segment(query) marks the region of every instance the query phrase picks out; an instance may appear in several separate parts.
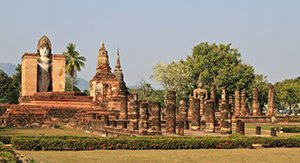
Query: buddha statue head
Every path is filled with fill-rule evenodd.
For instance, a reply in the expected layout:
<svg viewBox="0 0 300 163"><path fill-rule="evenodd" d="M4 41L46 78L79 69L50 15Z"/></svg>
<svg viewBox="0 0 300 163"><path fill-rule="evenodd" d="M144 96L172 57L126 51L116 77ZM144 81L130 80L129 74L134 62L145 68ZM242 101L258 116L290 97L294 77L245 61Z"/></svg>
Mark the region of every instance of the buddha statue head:
<svg viewBox="0 0 300 163"><path fill-rule="evenodd" d="M52 58L51 54L52 56L51 51L51 43L48 37L44 35L44 36L41 37L38 42L37 47L37 51L40 58L46 58L50 59Z"/></svg>

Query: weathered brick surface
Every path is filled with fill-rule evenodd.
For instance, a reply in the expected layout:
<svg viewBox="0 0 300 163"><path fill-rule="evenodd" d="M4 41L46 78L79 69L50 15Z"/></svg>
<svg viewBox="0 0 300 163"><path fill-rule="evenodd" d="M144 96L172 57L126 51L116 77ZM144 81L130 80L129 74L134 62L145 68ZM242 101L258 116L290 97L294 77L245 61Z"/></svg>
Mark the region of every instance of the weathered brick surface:
<svg viewBox="0 0 300 163"><path fill-rule="evenodd" d="M236 90L235 93L234 99L235 97L234 102L234 113L235 117L239 117L240 115L241 106L240 95L240 91L238 90Z"/></svg>
<svg viewBox="0 0 300 163"><path fill-rule="evenodd" d="M65 62L65 57L64 55L60 55L56 54L57 55L53 55L52 64L52 85L53 91L58 91L62 92L65 91Z"/></svg>
<svg viewBox="0 0 300 163"><path fill-rule="evenodd" d="M257 87L253 87L253 106L252 104L253 110L253 116L257 116L260 115L259 105L258 100L258 88Z"/></svg>
<svg viewBox="0 0 300 163"><path fill-rule="evenodd" d="M272 84L270 82L269 86L268 101L268 115L270 116L274 116L275 114L275 110L274 95L274 89Z"/></svg>
<svg viewBox="0 0 300 163"><path fill-rule="evenodd" d="M206 121L205 132L215 132L215 128L214 124L215 120L215 114L214 101L210 100L211 101L207 101L205 111L205 119Z"/></svg>
<svg viewBox="0 0 300 163"><path fill-rule="evenodd" d="M22 57L22 96L30 96L34 94L37 90L37 58L38 58L37 54L29 53L25 53Z"/></svg>
<svg viewBox="0 0 300 163"><path fill-rule="evenodd" d="M166 133L175 134L176 132L176 92L174 91L169 91L167 95L167 102L166 107L167 105L166 116Z"/></svg>

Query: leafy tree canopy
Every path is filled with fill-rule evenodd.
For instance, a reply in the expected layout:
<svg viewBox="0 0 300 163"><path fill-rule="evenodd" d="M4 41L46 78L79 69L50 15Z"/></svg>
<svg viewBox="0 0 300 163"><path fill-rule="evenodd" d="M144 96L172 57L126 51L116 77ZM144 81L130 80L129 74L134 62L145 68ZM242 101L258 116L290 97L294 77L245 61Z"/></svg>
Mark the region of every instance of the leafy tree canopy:
<svg viewBox="0 0 300 163"><path fill-rule="evenodd" d="M81 71L81 68L85 66L85 64L86 58L84 56L80 56L80 54L79 52L75 50L76 46L75 44L71 43L69 43L67 47L67 51L63 53L66 57L66 73L69 74L72 80L71 81L71 91L75 90L74 89L74 84L76 76L78 71Z"/></svg>
<svg viewBox="0 0 300 163"><path fill-rule="evenodd" d="M146 82L143 80L141 80L137 85L129 89L130 93L137 93L140 100L149 100L151 102L157 102L162 106L164 106L165 93L164 90L157 90L153 88L152 88L151 84Z"/></svg>
<svg viewBox="0 0 300 163"><path fill-rule="evenodd" d="M14 104L18 103L18 101L20 93L21 87L20 89L21 83L21 66L19 63L16 69L16 73L11 77L6 74L3 70L0 70L0 103L14 103Z"/></svg>
<svg viewBox="0 0 300 163"><path fill-rule="evenodd" d="M231 44L226 45L222 44L218 45L214 43L210 44L206 42L207 43L201 43L193 47L193 52L191 56L187 56L186 60L182 60L178 62L172 62L169 64L163 64L159 63L153 66L153 73L152 78L160 82L162 86L168 90L175 90L180 97L188 97L196 86L198 82L202 81L204 83L204 87L210 91L210 85L215 84L219 93L222 87L226 87L228 94L233 94L235 89L245 89L249 97L252 90L252 87L255 82L254 68L250 65L243 63L240 57L241 56L237 49L231 48Z"/></svg>
<svg viewBox="0 0 300 163"><path fill-rule="evenodd" d="M277 105L278 108L283 109L290 108L290 109L299 107L300 99L300 77L293 79L288 79L281 82L277 82L274 87L275 88L276 98L279 102Z"/></svg>

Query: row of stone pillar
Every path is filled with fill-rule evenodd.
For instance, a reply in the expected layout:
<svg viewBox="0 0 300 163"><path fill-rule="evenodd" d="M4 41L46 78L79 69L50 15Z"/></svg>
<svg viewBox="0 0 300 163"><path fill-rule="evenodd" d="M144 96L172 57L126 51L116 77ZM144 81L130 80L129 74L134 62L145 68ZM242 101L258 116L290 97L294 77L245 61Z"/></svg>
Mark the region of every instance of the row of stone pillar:
<svg viewBox="0 0 300 163"><path fill-rule="evenodd" d="M246 106L246 101L245 90L240 91L238 90L235 91L234 100L234 113L235 117L244 116L250 115L250 113ZM271 84L269 84L268 103L268 114L269 116L273 116L275 115L274 102L274 94L273 85ZM257 87L253 87L253 101L252 106L253 112L253 116L258 116L262 114L262 113L259 107L258 94L258 89Z"/></svg>

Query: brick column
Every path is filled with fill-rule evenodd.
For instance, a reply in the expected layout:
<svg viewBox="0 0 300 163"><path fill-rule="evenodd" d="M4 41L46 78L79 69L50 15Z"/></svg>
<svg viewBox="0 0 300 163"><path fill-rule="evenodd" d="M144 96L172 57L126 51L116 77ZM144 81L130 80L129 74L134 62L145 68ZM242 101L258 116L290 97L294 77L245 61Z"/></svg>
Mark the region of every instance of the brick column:
<svg viewBox="0 0 300 163"><path fill-rule="evenodd" d="M22 82L21 86L22 90L21 92L21 96L30 96L37 92L37 76L38 72L37 71L37 67L38 63L37 62L37 58L38 58L36 54L31 54L25 53L22 57L22 78L21 82Z"/></svg>
<svg viewBox="0 0 300 163"><path fill-rule="evenodd" d="M65 57L64 55L60 55L56 54L57 55L53 55L52 66L52 83L53 91L57 91L64 92L65 90L65 66L66 60L65 62Z"/></svg>
<svg viewBox="0 0 300 163"><path fill-rule="evenodd" d="M227 134L231 133L231 121L230 112L230 108L226 101L222 101L221 104L221 109L220 113L221 111L220 127L221 127L220 132L222 134Z"/></svg>
<svg viewBox="0 0 300 163"><path fill-rule="evenodd" d="M176 132L176 92L174 91L169 91L167 95L166 116L166 133L175 134Z"/></svg>
<svg viewBox="0 0 300 163"><path fill-rule="evenodd" d="M245 90L242 90L241 93L241 116L246 116L247 115L246 104L246 100L245 102L246 99L245 94Z"/></svg>
<svg viewBox="0 0 300 163"><path fill-rule="evenodd" d="M240 104L240 91L238 90L235 91L235 95L234 98L235 96L234 105L234 113L235 117L239 117L240 115L240 107L241 109Z"/></svg>
<svg viewBox="0 0 300 163"><path fill-rule="evenodd" d="M149 127L149 120L148 105L148 101L140 101L140 116L139 125L140 133L143 134L147 134L147 131Z"/></svg>
<svg viewBox="0 0 300 163"><path fill-rule="evenodd" d="M200 107L199 103L200 105L199 99L192 98L192 103L190 104L192 108L192 112L191 125L191 129L194 130L199 130L200 128Z"/></svg>
<svg viewBox="0 0 300 163"><path fill-rule="evenodd" d="M255 87L253 89L253 107L252 105L253 109L253 116L257 116L260 115L259 107L258 100L258 89L259 88Z"/></svg>
<svg viewBox="0 0 300 163"><path fill-rule="evenodd" d="M150 132L154 133L158 133L159 134L161 130L161 123L160 116L161 108L159 103L151 103L149 111L150 115L149 122L150 120Z"/></svg>
<svg viewBox="0 0 300 163"><path fill-rule="evenodd" d="M202 116L204 116L205 107L204 96L202 92L200 95L200 120Z"/></svg>
<svg viewBox="0 0 300 163"><path fill-rule="evenodd" d="M131 130L137 130L139 129L138 124L139 112L139 108L138 95L136 94L132 94L130 95L129 110L129 116L128 114L129 120L129 127L127 127Z"/></svg>
<svg viewBox="0 0 300 163"><path fill-rule="evenodd" d="M120 116L119 118L123 120L128 118L128 113L127 102L128 98L127 94L123 93L121 94L120 95L121 102L120 109Z"/></svg>
<svg viewBox="0 0 300 163"><path fill-rule="evenodd" d="M261 126L256 126L256 135L261 135Z"/></svg>
<svg viewBox="0 0 300 163"><path fill-rule="evenodd" d="M205 118L206 122L205 132L215 132L215 128L214 124L215 120L215 114L214 101L210 100L206 102L205 114Z"/></svg>
<svg viewBox="0 0 300 163"><path fill-rule="evenodd" d="M185 99L181 99L179 103L180 103L180 106L178 110L178 115L177 117L179 118L176 118L177 122L178 135L184 135L184 131L186 120L186 101Z"/></svg>
<svg viewBox="0 0 300 163"><path fill-rule="evenodd" d="M268 115L271 116L275 116L275 112L274 105L275 107L274 100L274 93L273 86L270 82L269 86L268 101Z"/></svg>
<svg viewBox="0 0 300 163"><path fill-rule="evenodd" d="M189 101L189 107L187 112L188 116L187 117L190 125L192 121L193 109L193 98L194 97L190 96Z"/></svg>
<svg viewBox="0 0 300 163"><path fill-rule="evenodd" d="M236 125L236 133L243 135L245 135L245 123L240 120L237 120Z"/></svg>

